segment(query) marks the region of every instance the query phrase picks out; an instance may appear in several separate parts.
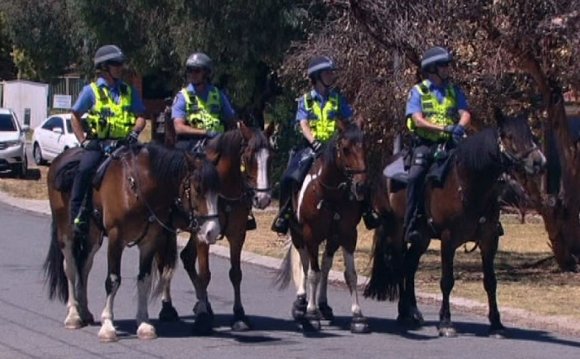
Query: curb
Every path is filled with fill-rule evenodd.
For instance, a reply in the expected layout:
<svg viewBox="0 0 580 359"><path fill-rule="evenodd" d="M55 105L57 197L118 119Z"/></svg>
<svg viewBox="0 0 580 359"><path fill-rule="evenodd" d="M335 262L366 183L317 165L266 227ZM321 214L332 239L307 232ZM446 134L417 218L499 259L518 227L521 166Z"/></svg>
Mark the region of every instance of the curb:
<svg viewBox="0 0 580 359"><path fill-rule="evenodd" d="M504 320L511 324L520 325L539 330L548 330L569 335L580 336L580 325L574 318L565 316L542 316L522 309L507 307L500 307L500 312ZM13 197L4 192L0 191L0 202L28 211L51 215L48 200L38 200ZM455 297L450 299L450 304L457 310L487 317L488 305L469 299ZM282 260L245 251L242 251L241 258L242 262L255 265L274 270L280 267ZM441 305L441 295L416 291L417 298L421 303L428 304ZM211 254L224 258L230 258L229 247L217 244L209 247ZM345 284L342 272L331 270L329 274L329 282ZM178 235L178 247L184 247L190 237L187 233L183 232ZM358 274L357 286L364 286L368 281L368 277Z"/></svg>

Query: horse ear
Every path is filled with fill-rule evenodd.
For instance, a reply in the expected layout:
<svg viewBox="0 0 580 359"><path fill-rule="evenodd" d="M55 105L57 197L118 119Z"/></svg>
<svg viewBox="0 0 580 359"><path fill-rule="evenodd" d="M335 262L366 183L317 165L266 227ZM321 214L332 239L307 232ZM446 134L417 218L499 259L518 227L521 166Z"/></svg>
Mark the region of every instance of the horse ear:
<svg viewBox="0 0 580 359"><path fill-rule="evenodd" d="M265 136L268 138L270 138L274 133L276 129L276 125L272 122L269 122L264 131Z"/></svg>
<svg viewBox="0 0 580 359"><path fill-rule="evenodd" d="M247 142L252 136L252 132L251 129L243 122L241 121L239 122L238 123L238 127L240 130L242 135Z"/></svg>

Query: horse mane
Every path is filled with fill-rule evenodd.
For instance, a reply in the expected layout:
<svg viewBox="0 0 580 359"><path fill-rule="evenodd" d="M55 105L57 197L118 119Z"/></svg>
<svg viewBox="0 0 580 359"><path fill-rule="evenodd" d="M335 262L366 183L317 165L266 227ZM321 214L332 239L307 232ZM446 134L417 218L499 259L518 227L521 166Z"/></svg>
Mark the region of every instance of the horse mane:
<svg viewBox="0 0 580 359"><path fill-rule="evenodd" d="M260 149L267 149L271 146L267 138L260 129L251 127L250 130L252 131L253 135L247 145L251 152L255 152Z"/></svg>
<svg viewBox="0 0 580 359"><path fill-rule="evenodd" d="M456 154L458 164L470 171L478 173L482 173L490 171L497 171L501 172L501 161L500 152L498 144L498 135L496 130L492 128L487 128L463 140L458 146Z"/></svg>
<svg viewBox="0 0 580 359"><path fill-rule="evenodd" d="M194 177L194 181L201 184L201 192L206 193L209 191L218 192L220 187L220 181L219 174L215 166L209 161L205 155L201 153L194 154L194 156L202 161L201 171L195 171Z"/></svg>
<svg viewBox="0 0 580 359"><path fill-rule="evenodd" d="M161 183L164 183L170 186L179 186L181 180L186 174L188 170L188 166L186 158L185 151L177 149L169 149L157 144L150 143L145 145L145 147L149 153L151 165L151 171L155 179Z"/></svg>
<svg viewBox="0 0 580 359"><path fill-rule="evenodd" d="M210 152L214 152L220 155L224 155L225 154L230 155L239 156L239 150L241 146L243 138L241 132L237 128L226 131L217 138L213 140L208 141L206 147L206 151Z"/></svg>
<svg viewBox="0 0 580 359"><path fill-rule="evenodd" d="M344 139L350 142L354 143L358 143L363 142L363 132L357 125L353 123L349 123L345 129L341 131L330 140L326 145L321 155L322 162L327 165L334 165L336 161L337 152L336 154L337 143L340 139Z"/></svg>

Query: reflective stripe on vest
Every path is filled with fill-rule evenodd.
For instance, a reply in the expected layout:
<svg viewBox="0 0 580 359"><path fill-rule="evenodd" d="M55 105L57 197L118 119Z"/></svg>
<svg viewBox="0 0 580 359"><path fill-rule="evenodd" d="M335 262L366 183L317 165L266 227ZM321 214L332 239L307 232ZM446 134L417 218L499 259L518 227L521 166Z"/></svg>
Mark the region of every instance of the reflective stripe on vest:
<svg viewBox="0 0 580 359"><path fill-rule="evenodd" d="M193 127L201 129L219 132L224 132L224 127L221 120L222 106L220 91L214 87L209 92L207 101L204 101L194 93L187 90L187 88L182 89L181 91L186 103L187 122Z"/></svg>
<svg viewBox="0 0 580 359"><path fill-rule="evenodd" d="M415 86L421 97L422 112L427 119L434 124L444 126L454 124L457 120L458 115L457 110L457 96L454 85L450 84L445 88L445 93L442 103L439 102L435 93L429 90L429 82L426 80ZM407 120L407 126L410 131L425 139L436 142L442 142L450 139L450 135L443 132L434 132L421 128L417 128L413 120L410 116Z"/></svg>
<svg viewBox="0 0 580 359"><path fill-rule="evenodd" d="M136 116L130 111L132 103L131 87L124 83L119 84L120 90L119 103L115 102L109 90L106 86L100 87L94 81L90 86L95 97L95 103L93 107L89 112L87 119L91 132L91 137L101 139L121 139L126 137L132 130L136 121Z"/></svg>
<svg viewBox="0 0 580 359"><path fill-rule="evenodd" d="M304 95L304 106L306 110L316 118L309 122L310 128L315 139L324 143L330 140L337 130L336 122L338 118L339 110L339 95L336 93L331 93L323 108L321 108L320 103L314 100L309 92L308 93Z"/></svg>

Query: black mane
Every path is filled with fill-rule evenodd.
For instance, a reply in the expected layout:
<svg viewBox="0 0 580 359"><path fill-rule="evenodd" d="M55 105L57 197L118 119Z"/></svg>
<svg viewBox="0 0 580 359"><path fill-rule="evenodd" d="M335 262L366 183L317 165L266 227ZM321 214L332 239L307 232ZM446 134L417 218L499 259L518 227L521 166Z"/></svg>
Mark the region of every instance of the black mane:
<svg viewBox="0 0 580 359"><path fill-rule="evenodd" d="M179 186L181 180L186 174L188 169L188 165L186 160L185 151L177 149L169 149L157 144L150 143L145 146L149 153L151 164L151 170L156 180L170 186Z"/></svg>
<svg viewBox="0 0 580 359"><path fill-rule="evenodd" d="M456 154L458 164L468 170L490 176L496 171L498 175L501 171L501 156L498 144L498 135L496 130L492 128L487 128L465 139L459 145Z"/></svg>
<svg viewBox="0 0 580 359"><path fill-rule="evenodd" d="M357 125L353 124L349 124L346 129L336 135L326 144L324 149L321 155L322 161L327 165L334 165L336 161L336 152L337 142L342 139L345 139L352 143L359 143L363 142L363 133Z"/></svg>

